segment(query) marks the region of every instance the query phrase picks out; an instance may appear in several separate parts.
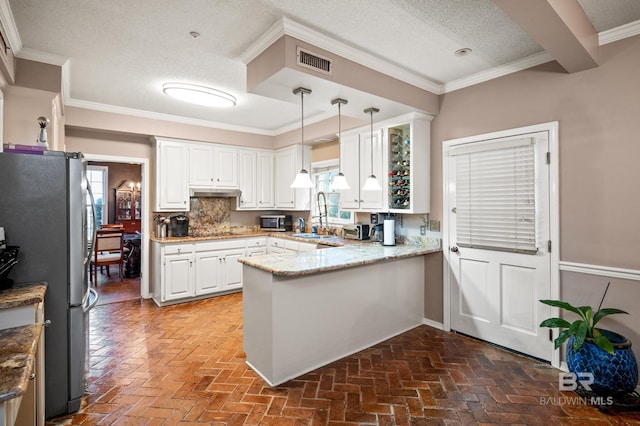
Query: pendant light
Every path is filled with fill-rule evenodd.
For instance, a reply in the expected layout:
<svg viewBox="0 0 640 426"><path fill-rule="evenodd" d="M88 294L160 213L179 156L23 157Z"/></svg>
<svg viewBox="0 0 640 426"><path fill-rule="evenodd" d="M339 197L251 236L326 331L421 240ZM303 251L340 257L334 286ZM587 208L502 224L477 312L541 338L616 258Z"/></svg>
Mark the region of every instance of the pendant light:
<svg viewBox="0 0 640 426"><path fill-rule="evenodd" d="M290 186L290 188L302 189L306 189L313 188L313 182L312 182L308 171L304 167L304 94L310 94L312 90L301 87L292 90L294 95L300 94L301 98L301 135L302 157L302 167L300 171L296 176L293 182Z"/></svg>
<svg viewBox="0 0 640 426"><path fill-rule="evenodd" d="M378 108L371 107L364 110L365 113L370 113L371 117L371 123L370 138L371 146L370 150L371 156L371 174L366 180L364 185L362 189L364 191L381 191L382 189L376 177L373 172L373 151L374 147L373 140L373 113L379 112Z"/></svg>
<svg viewBox="0 0 640 426"><path fill-rule="evenodd" d="M341 155L339 155L339 162L338 175L333 178L332 184L332 188L335 190L351 189L342 171L341 166ZM346 104L349 102L347 100L340 98L336 98L331 101L332 106L337 103L339 112L338 117L339 126L338 141L338 147L340 147L341 139L341 104Z"/></svg>

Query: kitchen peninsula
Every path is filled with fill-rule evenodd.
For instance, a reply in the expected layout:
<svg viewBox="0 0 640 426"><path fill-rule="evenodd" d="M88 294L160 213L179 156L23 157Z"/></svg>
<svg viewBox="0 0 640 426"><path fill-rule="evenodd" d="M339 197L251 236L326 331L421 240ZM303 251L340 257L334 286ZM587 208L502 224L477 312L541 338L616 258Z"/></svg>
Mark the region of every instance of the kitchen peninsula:
<svg viewBox="0 0 640 426"><path fill-rule="evenodd" d="M239 259L244 264L243 307L243 335L247 364L271 386L275 386L422 324L424 316L424 300L425 254L441 251L440 247L401 245L390 247L362 243L291 254L280 254Z"/></svg>

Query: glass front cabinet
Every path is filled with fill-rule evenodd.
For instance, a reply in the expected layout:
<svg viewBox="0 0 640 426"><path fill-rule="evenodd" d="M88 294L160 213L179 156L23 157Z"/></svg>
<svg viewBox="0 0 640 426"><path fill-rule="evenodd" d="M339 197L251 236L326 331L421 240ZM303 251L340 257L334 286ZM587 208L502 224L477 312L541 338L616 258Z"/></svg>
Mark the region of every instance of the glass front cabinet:
<svg viewBox="0 0 640 426"><path fill-rule="evenodd" d="M141 230L141 191L136 189L132 190L115 189L116 193L115 199L116 201L116 223L124 225L125 232L132 233Z"/></svg>
<svg viewBox="0 0 640 426"><path fill-rule="evenodd" d="M384 127L388 162L387 177L387 204L388 211L397 213L424 214L429 212L430 204L430 127L431 117L423 114L412 113L395 119L398 124L391 124Z"/></svg>

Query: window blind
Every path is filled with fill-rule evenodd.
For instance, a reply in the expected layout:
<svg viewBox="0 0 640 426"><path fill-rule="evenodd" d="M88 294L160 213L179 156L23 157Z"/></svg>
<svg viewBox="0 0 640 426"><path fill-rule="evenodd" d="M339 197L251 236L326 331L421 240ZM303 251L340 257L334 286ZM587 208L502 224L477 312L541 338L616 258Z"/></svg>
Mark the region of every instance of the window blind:
<svg viewBox="0 0 640 426"><path fill-rule="evenodd" d="M450 154L455 155L456 173L456 242L458 246L533 254L537 252L536 244L535 199L535 156L533 140L529 138L503 142L476 144L472 147L461 146Z"/></svg>

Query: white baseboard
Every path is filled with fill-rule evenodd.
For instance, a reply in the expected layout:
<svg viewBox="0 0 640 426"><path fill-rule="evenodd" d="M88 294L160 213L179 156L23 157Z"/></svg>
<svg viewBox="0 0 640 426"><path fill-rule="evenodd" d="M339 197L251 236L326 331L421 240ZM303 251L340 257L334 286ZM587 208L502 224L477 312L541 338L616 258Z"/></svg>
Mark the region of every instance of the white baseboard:
<svg viewBox="0 0 640 426"><path fill-rule="evenodd" d="M444 330L444 326L443 323L438 322L425 318L423 320L423 324L440 330Z"/></svg>
<svg viewBox="0 0 640 426"><path fill-rule="evenodd" d="M561 261L559 263L560 271L575 272L585 274L601 276L631 280L640 281L640 270L628 269L596 265Z"/></svg>

